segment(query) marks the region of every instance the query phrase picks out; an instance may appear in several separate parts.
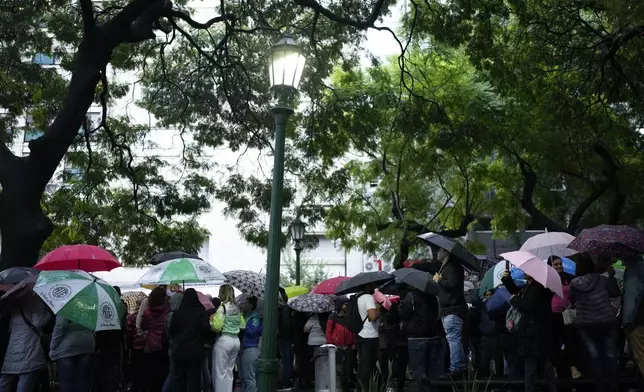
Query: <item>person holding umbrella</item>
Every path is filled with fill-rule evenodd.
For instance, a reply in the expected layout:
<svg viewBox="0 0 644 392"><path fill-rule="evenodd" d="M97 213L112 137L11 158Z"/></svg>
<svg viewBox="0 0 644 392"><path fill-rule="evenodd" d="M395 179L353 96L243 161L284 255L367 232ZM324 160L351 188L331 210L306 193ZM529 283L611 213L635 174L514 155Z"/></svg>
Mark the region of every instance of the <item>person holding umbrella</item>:
<svg viewBox="0 0 644 392"><path fill-rule="evenodd" d="M557 390L554 381L554 372L549 358L550 321L551 305L553 292L545 287L542 283L536 280L520 265L515 265L525 271L526 284L523 288L519 289L511 277L508 261L502 282L507 290L511 294L510 305L519 311L521 315L517 328L519 356L524 360L525 380L525 392L536 392L536 380L538 379L539 369L544 369L549 392ZM509 259L511 254L516 254L517 258L531 256L528 262L535 260L544 266L551 269L547 264L526 252L509 252L501 255ZM559 283L559 291L561 291L560 279L554 270L552 271Z"/></svg>
<svg viewBox="0 0 644 392"><path fill-rule="evenodd" d="M468 308L464 293L464 269L459 260L453 258L449 252L441 248L438 252L437 258L442 264L440 271L434 275L434 281L438 283L439 289L439 303L441 308L440 315L441 319L446 335L450 352L450 358L449 375L451 378L460 376L467 370L467 361L462 342L464 321L468 312Z"/></svg>

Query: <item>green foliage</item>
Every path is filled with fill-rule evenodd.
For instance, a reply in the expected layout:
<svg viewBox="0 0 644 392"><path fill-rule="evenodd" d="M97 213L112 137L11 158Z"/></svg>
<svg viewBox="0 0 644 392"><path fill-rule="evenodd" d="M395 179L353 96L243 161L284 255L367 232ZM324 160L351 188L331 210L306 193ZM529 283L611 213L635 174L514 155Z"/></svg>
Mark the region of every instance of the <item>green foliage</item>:
<svg viewBox="0 0 644 392"><path fill-rule="evenodd" d="M248 181L236 181L238 167L218 165L211 155L220 147L242 154L250 153L270 154L273 130L269 109L274 97L269 90L265 54L287 27L302 42L309 61L301 86L304 96L318 96L337 59L344 57L346 62L355 62L355 53L346 56L345 47L355 47L364 37L361 31L373 25L372 15L387 14L388 5L377 1L350 0L343 11L332 6L329 12L314 1L225 2L208 9L221 17L198 23L192 18L204 19L183 0L111 0L98 2L82 1L14 1L0 8L0 20L3 26L0 49L0 105L4 110L0 126L11 131L0 135L0 181L2 188L0 223L4 232L18 232L30 241L14 241L15 249L3 243L3 253L22 254L21 246L36 249L51 232L50 218L54 228L42 251L67 243L95 243L114 251L126 264L139 264L158 251L173 250L196 252L207 234L197 223L196 216L209 209L213 196L229 203L228 214L239 219L241 232L253 243L265 247L267 229L262 215L268 211L269 177L256 175ZM25 129L43 131L46 136L31 143L31 156L17 160L9 150L18 120L29 115L33 120ZM147 153L155 127L178 133L175 141L181 151L173 161ZM115 118L106 107L123 104L126 99L153 114L147 124L130 123L132 118ZM81 118L91 104L102 108L104 118L96 124ZM32 227L20 227L9 215L28 208ZM27 61L37 54L55 57L57 68ZM42 192L62 158L68 171ZM285 207L292 207L294 185L286 181ZM126 71L137 79L135 92L132 84L119 77ZM10 181L16 172L25 174L24 181ZM32 255L18 262L27 264L34 262ZM285 228L293 218L288 212L284 220ZM218 168L222 178L209 177ZM2 266L18 261L0 259ZM38 212L40 199L45 215ZM342 19L332 12L342 12Z"/></svg>
<svg viewBox="0 0 644 392"><path fill-rule="evenodd" d="M319 283L327 279L328 275L323 262L315 262L305 258L300 260L300 285L308 288L309 290ZM281 287L290 287L296 285L296 263L294 259L282 257L282 262L280 276L280 283Z"/></svg>

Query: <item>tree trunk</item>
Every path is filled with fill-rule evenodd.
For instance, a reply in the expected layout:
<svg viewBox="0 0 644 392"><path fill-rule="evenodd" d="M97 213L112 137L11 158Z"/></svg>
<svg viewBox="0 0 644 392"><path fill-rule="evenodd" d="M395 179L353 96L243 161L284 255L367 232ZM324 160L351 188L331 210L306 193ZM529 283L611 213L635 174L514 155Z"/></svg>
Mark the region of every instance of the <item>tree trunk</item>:
<svg viewBox="0 0 644 392"><path fill-rule="evenodd" d="M41 193L30 191L27 186L20 186L10 190L5 188L0 195L0 232L2 236L1 241L0 270L16 266L24 266L31 267L38 261L41 249L44 242L54 229L52 223L42 210L40 200Z"/></svg>

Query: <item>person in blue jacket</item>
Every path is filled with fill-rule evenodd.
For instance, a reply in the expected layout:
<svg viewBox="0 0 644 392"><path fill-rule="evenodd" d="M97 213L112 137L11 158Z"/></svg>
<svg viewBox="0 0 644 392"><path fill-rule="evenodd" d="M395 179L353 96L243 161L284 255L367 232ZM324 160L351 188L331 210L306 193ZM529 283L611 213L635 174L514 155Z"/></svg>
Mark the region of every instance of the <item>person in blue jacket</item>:
<svg viewBox="0 0 644 392"><path fill-rule="evenodd" d="M242 308L246 322L246 327L243 332L243 336L241 344L240 357L240 375L242 382L242 392L257 392L257 361L259 357L259 345L262 332L262 321L260 313L258 311L258 299L255 297L248 297L245 302Z"/></svg>

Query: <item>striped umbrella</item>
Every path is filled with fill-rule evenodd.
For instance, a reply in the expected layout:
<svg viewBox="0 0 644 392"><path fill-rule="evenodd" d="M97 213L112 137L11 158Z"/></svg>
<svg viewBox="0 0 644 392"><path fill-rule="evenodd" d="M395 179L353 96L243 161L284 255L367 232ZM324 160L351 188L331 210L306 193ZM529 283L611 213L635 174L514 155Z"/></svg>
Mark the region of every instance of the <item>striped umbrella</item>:
<svg viewBox="0 0 644 392"><path fill-rule="evenodd" d="M178 259L168 260L153 267L140 278L137 284L142 285L178 284L193 283L206 283L219 284L225 282L225 276L213 266L207 262L199 259L179 258Z"/></svg>
<svg viewBox="0 0 644 392"><path fill-rule="evenodd" d="M120 297L114 288L106 282L95 277L84 271L75 270L71 271L45 271L41 272L33 289L52 310L55 314L94 331L113 330L119 330L125 314L125 310Z"/></svg>

